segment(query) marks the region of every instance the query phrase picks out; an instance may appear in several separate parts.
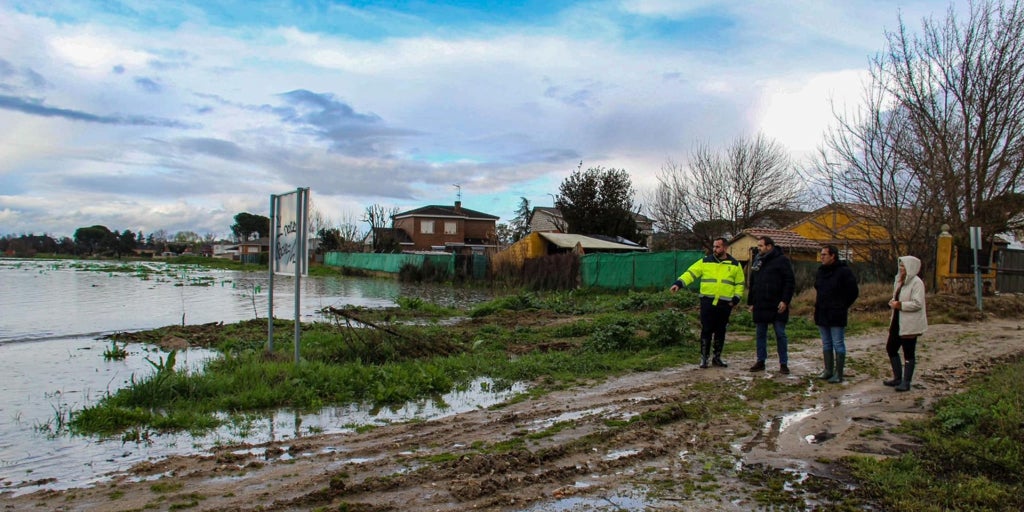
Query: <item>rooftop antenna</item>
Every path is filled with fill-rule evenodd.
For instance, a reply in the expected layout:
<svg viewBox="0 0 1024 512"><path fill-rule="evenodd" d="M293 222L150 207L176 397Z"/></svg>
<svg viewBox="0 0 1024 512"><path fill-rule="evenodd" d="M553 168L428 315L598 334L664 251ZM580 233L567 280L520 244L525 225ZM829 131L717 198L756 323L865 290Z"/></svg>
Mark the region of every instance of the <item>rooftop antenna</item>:
<svg viewBox="0 0 1024 512"><path fill-rule="evenodd" d="M460 203L462 198L461 191L461 185L459 184L453 184L453 185L457 190L457 199Z"/></svg>

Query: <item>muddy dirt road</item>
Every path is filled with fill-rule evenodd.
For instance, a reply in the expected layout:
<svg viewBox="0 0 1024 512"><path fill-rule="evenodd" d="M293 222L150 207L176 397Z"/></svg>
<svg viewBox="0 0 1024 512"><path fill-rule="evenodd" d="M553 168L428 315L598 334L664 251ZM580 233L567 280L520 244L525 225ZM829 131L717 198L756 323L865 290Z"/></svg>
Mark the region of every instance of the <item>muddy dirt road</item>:
<svg viewBox="0 0 1024 512"><path fill-rule="evenodd" d="M918 346L918 368L912 392L898 393L880 384L888 369L882 330L848 339L847 383L835 385L813 379L820 368L820 341L794 342L790 349L792 375L779 375L771 350L767 373L747 373L753 354L727 353L730 367L699 370L695 365L629 375L527 399L492 410L480 410L432 421L392 425L358 433L303 438L287 443L225 447L212 456L175 458L141 465L92 488L40 492L22 496L0 495L2 510L123 511L133 510L274 511L328 510L395 511L757 510L773 502L797 509L827 508L828 494L814 492L809 480L843 488L843 480L827 462L849 454L895 455L910 442L887 431L902 420L926 415L935 399L962 389L966 379L1008 356L1024 353L1024 321L992 319L981 322L933 325Z"/></svg>

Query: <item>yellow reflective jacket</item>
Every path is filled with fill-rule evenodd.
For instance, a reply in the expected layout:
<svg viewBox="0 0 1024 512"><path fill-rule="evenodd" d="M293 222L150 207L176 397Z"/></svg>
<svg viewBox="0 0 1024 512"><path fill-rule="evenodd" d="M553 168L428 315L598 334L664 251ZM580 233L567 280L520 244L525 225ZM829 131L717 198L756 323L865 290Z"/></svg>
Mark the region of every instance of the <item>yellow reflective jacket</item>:
<svg viewBox="0 0 1024 512"><path fill-rule="evenodd" d="M740 263L730 255L726 255L724 259L719 260L712 254L694 263L678 279L676 283L681 287L688 286L699 279L700 283L699 292L700 296L712 298L714 306L721 300L738 303L743 296L745 280L743 269Z"/></svg>

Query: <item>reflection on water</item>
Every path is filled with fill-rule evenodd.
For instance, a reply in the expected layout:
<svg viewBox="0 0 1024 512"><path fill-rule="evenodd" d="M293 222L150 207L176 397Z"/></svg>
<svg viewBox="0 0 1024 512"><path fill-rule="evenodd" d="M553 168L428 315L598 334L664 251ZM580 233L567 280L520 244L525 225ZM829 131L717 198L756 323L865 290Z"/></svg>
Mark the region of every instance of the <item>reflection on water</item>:
<svg viewBox="0 0 1024 512"><path fill-rule="evenodd" d="M164 355L152 346L132 345L125 360L105 361L102 352L110 345L96 338L112 332L145 329L183 323L230 322L268 316L267 274L213 270L151 262L139 263L15 260L0 259L0 373L3 377L3 398L0 402L0 492L29 492L42 488L65 488L102 480L104 474L125 470L135 463L172 454L202 453L211 446L283 440L312 434L345 432L357 425L435 418L497 403L522 389L518 386L503 392L492 392L487 381L475 381L467 390L454 392L434 401L423 401L385 410L356 406L325 409L313 415L284 411L227 426L198 439L185 434L152 436L142 443L56 435L73 413L126 385L134 375L137 379L152 372L152 363ZM394 306L398 296L413 296L444 305L468 305L490 299L485 291L438 286L405 284L389 279L340 277L302 279L301 314L304 320L316 319L318 310L327 306L355 305L372 308ZM274 317L290 319L294 317L294 279L275 275ZM206 360L217 355L208 350L192 349L178 353L178 370L199 371Z"/></svg>
<svg viewBox="0 0 1024 512"><path fill-rule="evenodd" d="M153 328L183 323L196 324L222 321L227 322L268 317L268 276L264 273L213 270L196 267L147 262L137 263L13 260L0 260L0 275L4 290L0 294L0 343ZM490 298L487 291L459 289L450 286L400 283L396 280L347 277L301 279L301 315L303 319L315 318L317 311L327 306L353 305L373 308L394 306L397 296L414 296L446 306L474 304ZM294 319L294 277L274 276L274 317Z"/></svg>

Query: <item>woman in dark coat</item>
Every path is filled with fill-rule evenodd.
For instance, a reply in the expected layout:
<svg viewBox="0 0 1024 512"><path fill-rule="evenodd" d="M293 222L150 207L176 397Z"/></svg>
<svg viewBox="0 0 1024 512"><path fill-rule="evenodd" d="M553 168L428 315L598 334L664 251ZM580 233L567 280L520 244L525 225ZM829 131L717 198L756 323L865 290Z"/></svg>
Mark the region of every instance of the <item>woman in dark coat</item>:
<svg viewBox="0 0 1024 512"><path fill-rule="evenodd" d="M831 383L842 383L846 357L845 330L848 320L848 310L860 295L857 280L847 263L839 259L837 248L831 244L822 249L820 255L822 263L816 272L815 283L816 296L814 311L814 322L818 326L823 346L824 370L818 375L818 379L824 379Z"/></svg>

